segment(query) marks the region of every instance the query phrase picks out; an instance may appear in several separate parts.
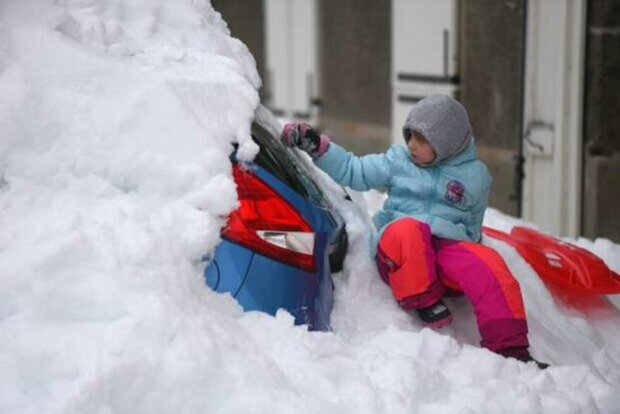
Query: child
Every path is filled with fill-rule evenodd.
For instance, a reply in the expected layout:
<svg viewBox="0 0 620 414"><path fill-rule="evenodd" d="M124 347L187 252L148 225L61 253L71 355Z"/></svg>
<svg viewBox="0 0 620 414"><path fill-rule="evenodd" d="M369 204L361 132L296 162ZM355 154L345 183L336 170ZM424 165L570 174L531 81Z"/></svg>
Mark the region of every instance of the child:
<svg viewBox="0 0 620 414"><path fill-rule="evenodd" d="M285 144L302 149L314 159L315 164L339 183L358 191L377 189L387 190L388 196L382 209L372 219L379 232L376 259L380 275L391 288L395 298L404 310L416 310L424 325L437 328L452 322L452 314L441 298L449 288L461 290L472 302L482 340L481 345L499 354L526 362L534 361L543 369L549 365L533 360L528 350L527 323L519 285L498 253L480 243L482 221L488 200L491 178L484 163L477 159L468 114L460 103L447 95L433 95L423 99L413 106L402 129L406 145L392 145L386 153L358 157L335 144L325 135L318 135L308 124L286 124L282 134Z"/></svg>

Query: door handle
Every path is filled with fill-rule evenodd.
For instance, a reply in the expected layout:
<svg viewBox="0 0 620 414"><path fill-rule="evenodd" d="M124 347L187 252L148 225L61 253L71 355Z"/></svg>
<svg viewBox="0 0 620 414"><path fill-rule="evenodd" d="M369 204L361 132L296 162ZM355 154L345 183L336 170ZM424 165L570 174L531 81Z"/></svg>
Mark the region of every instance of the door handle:
<svg viewBox="0 0 620 414"><path fill-rule="evenodd" d="M544 153L545 149L543 145L537 142L532 139L532 132L536 130L542 130L552 132L554 131L554 124L543 120L537 119L532 119L528 122L523 135L523 140L529 144L532 147L538 150L542 153Z"/></svg>

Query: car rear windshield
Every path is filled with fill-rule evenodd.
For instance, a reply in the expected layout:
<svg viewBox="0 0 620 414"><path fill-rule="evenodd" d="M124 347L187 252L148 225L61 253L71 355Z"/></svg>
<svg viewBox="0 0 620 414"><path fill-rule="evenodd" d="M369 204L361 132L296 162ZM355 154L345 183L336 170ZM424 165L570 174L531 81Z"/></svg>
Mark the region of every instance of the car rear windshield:
<svg viewBox="0 0 620 414"><path fill-rule="evenodd" d="M265 169L291 188L301 196L309 200L320 207L329 208L329 204L325 196L313 179L309 174L289 152L291 150L286 147L264 127L255 122L252 126L252 137L261 149L253 162Z"/></svg>

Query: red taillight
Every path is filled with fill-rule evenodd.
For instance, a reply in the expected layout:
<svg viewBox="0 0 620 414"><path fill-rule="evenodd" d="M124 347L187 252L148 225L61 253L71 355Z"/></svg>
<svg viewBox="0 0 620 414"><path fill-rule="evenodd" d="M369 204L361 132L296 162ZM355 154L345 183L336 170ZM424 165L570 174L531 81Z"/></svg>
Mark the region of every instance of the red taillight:
<svg viewBox="0 0 620 414"><path fill-rule="evenodd" d="M244 172L235 164L233 170L233 176L237 186L240 207L230 214L228 224L222 235L224 238L252 249L264 255L288 264L312 272L316 270L313 256L314 246L314 234L310 226L298 212L290 204L259 178L251 172Z"/></svg>

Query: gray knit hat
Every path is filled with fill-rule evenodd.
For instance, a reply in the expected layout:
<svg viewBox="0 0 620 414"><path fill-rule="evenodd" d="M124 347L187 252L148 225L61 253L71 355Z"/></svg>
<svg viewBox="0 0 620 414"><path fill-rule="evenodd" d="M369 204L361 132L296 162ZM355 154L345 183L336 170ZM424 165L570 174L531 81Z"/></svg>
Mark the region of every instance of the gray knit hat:
<svg viewBox="0 0 620 414"><path fill-rule="evenodd" d="M430 164L436 164L446 160L459 153L468 146L472 138L472 130L466 110L460 103L450 96L437 94L426 97L415 104L410 111L403 128L403 133L406 143L410 138L412 132L416 132L424 136L432 146L438 157Z"/></svg>

